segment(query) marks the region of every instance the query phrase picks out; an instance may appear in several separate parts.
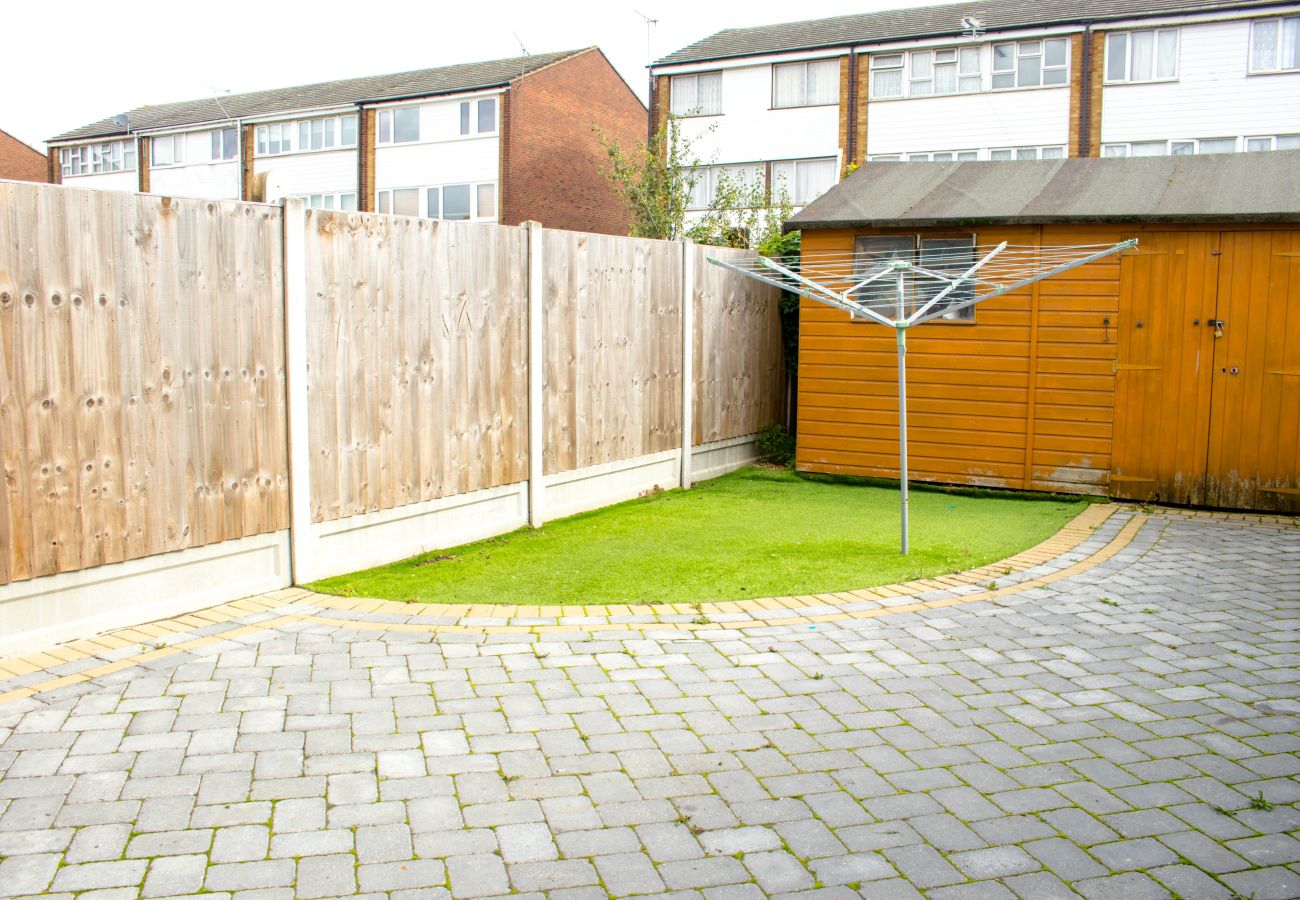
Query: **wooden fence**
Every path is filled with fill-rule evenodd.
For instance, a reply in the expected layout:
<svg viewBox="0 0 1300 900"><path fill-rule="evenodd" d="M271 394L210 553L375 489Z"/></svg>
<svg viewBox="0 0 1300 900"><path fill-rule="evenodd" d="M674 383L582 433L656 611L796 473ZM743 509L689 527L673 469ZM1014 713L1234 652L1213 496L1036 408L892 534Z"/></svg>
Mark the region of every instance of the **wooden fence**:
<svg viewBox="0 0 1300 900"><path fill-rule="evenodd" d="M479 527L495 532L522 524L518 509L542 510L548 483L572 483L573 473L642 470L665 488L702 452L740 440L779 418L783 407L779 326L774 291L707 263L707 256L738 252L664 242L546 230L304 210L296 200L283 207L89 191L0 182L0 624L17 583L272 533L333 548L355 544L372 525L381 546L365 557L322 551L293 575L298 582L333 572L347 561L389 559L477 531L442 528L464 499L484 497L513 510ZM621 499L640 483L626 476L581 502L589 506Z"/></svg>

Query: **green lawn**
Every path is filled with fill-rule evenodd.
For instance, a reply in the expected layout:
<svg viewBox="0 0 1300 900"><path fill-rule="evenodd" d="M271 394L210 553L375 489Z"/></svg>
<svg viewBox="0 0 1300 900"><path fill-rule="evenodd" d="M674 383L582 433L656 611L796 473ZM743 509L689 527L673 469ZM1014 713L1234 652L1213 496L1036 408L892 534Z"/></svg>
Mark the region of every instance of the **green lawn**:
<svg viewBox="0 0 1300 900"><path fill-rule="evenodd" d="M316 583L311 589L341 595L427 602L557 604L713 601L846 590L962 570L997 561L1046 539L1083 508L1086 501L1037 496L981 495L914 489L911 496L912 552L908 558L898 554L898 489L794 474L783 470L749 468L700 484L690 491L670 491L471 544Z"/></svg>

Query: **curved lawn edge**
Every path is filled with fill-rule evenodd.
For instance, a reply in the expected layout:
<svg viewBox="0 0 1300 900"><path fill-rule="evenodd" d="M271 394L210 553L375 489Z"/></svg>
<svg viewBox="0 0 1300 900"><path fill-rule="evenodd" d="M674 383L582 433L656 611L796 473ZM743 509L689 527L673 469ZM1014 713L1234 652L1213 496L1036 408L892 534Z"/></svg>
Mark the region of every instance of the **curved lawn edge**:
<svg viewBox="0 0 1300 900"><path fill-rule="evenodd" d="M910 557L897 554L897 490L840 478L808 478L785 471L749 468L701 484L691 492L672 491L554 521L538 531L524 529L459 547L435 551L376 568L327 579L305 586L316 595L450 609L471 608L598 609L750 602L791 595L806 596L895 588L902 584L945 582L966 572L991 581L1015 571L1014 561L1051 543L1097 504L1088 498L923 487L913 494L914 508L922 507Z"/></svg>

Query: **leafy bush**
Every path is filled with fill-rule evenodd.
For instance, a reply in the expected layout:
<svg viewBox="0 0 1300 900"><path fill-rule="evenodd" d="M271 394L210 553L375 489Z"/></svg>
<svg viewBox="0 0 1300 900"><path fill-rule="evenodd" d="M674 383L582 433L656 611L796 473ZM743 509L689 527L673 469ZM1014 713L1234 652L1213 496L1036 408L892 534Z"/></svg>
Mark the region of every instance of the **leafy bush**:
<svg viewBox="0 0 1300 900"><path fill-rule="evenodd" d="M788 467L792 467L795 460L796 443L794 438L785 427L779 424L773 424L763 428L758 432L755 443L761 460L766 463Z"/></svg>

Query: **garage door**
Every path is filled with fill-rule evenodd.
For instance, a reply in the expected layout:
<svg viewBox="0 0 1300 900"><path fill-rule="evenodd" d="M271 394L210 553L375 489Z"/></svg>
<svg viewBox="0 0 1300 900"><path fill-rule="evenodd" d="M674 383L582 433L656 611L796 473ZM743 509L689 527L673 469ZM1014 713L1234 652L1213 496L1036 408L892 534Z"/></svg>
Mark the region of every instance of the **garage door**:
<svg viewBox="0 0 1300 900"><path fill-rule="evenodd" d="M1141 235L1139 251L1122 259L1111 492L1122 498L1252 509L1300 511L1300 235L1292 231L1174 232Z"/></svg>

